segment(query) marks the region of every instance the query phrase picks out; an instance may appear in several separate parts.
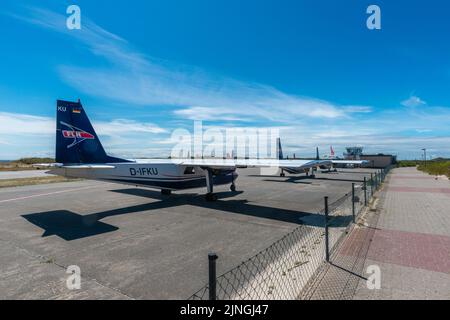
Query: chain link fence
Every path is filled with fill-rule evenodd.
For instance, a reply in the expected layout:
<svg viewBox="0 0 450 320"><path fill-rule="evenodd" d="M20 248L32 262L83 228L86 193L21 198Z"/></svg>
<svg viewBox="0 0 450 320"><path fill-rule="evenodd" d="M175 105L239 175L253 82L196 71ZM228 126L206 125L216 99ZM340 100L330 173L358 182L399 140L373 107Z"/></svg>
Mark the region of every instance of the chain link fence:
<svg viewBox="0 0 450 320"><path fill-rule="evenodd" d="M324 209L317 214L323 217L322 224L316 222L316 227L301 225L268 247L234 268L215 278L215 262L210 261L210 282L191 296L190 300L218 299L223 300L257 300L261 299L278 300L296 299L300 297L302 291L330 254L336 250L357 218L363 211L391 168L387 168L378 172L369 180L360 185L353 184L352 189L345 196L330 204L326 204ZM211 266L214 270L213 276L211 279Z"/></svg>

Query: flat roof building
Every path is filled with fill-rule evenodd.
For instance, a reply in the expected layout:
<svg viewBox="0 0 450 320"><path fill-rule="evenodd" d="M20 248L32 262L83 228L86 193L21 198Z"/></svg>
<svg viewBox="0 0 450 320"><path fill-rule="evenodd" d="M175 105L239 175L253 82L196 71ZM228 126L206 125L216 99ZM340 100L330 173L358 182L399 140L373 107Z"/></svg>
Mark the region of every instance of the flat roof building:
<svg viewBox="0 0 450 320"><path fill-rule="evenodd" d="M396 156L392 155L380 154L370 155L362 154L364 155L360 155L360 159L369 161L369 165L367 165L367 167L378 168L384 168L394 164L397 162Z"/></svg>

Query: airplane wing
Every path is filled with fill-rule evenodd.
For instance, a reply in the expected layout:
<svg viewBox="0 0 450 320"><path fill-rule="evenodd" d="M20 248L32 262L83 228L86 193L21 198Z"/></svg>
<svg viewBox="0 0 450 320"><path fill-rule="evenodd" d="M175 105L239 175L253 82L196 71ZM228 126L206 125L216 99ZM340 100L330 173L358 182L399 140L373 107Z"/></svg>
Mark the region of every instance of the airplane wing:
<svg viewBox="0 0 450 320"><path fill-rule="evenodd" d="M75 169L112 169L116 167L112 165L100 164L90 164L70 165L66 165L59 163L47 163L45 164L34 164L33 167L44 168L50 168L50 169L54 168Z"/></svg>
<svg viewBox="0 0 450 320"><path fill-rule="evenodd" d="M259 167L298 168L308 168L321 166L326 165L330 165L332 161L326 160L289 160L267 159L186 159L184 160L176 161L177 164L187 166L197 166L206 168L219 169L232 169L236 168Z"/></svg>
<svg viewBox="0 0 450 320"><path fill-rule="evenodd" d="M112 165L94 164L85 164L83 165L69 165L61 166L61 168L68 169L113 169L116 167Z"/></svg>
<svg viewBox="0 0 450 320"><path fill-rule="evenodd" d="M165 159L155 163L171 163L184 166L199 166L197 167L225 170L229 170L237 168L249 168L247 167L255 168L274 167L283 169L284 168L292 168L299 169L331 165L332 161L328 160L289 160L267 159L174 159L170 160ZM113 169L116 167L112 164L82 164L66 165L59 163L53 163L51 164L38 164L34 166L39 167L73 169Z"/></svg>
<svg viewBox="0 0 450 320"><path fill-rule="evenodd" d="M370 162L366 160L331 160L333 164L359 164L359 165L363 164L367 164Z"/></svg>

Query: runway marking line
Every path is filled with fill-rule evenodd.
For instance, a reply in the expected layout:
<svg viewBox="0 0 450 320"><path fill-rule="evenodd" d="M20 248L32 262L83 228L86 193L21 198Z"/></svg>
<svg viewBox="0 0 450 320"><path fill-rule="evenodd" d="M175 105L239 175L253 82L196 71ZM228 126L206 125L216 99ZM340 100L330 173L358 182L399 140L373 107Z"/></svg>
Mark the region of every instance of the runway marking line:
<svg viewBox="0 0 450 320"><path fill-rule="evenodd" d="M0 200L0 203L10 202L14 201L27 199L37 197L45 196L63 193L74 191L84 190L85 189L93 188L96 186L88 186L86 187L76 188L74 189L64 190L47 193L42 194L38 194L27 196L17 198L2 200Z"/></svg>

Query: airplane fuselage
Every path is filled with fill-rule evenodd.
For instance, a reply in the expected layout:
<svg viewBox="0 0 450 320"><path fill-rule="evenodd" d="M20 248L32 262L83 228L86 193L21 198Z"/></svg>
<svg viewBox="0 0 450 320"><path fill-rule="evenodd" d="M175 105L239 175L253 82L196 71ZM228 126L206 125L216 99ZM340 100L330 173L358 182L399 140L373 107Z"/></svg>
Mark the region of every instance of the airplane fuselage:
<svg viewBox="0 0 450 320"><path fill-rule="evenodd" d="M159 189L174 190L179 190L202 187L206 187L206 171L197 166L181 166L176 163L171 163L167 159L159 160L136 160L136 162L118 163L105 163L112 168L97 170L86 169L70 170L63 168L55 168L51 170L51 173L67 177L107 181ZM213 174L213 185L232 184L237 178L237 174L234 169L224 170Z"/></svg>

